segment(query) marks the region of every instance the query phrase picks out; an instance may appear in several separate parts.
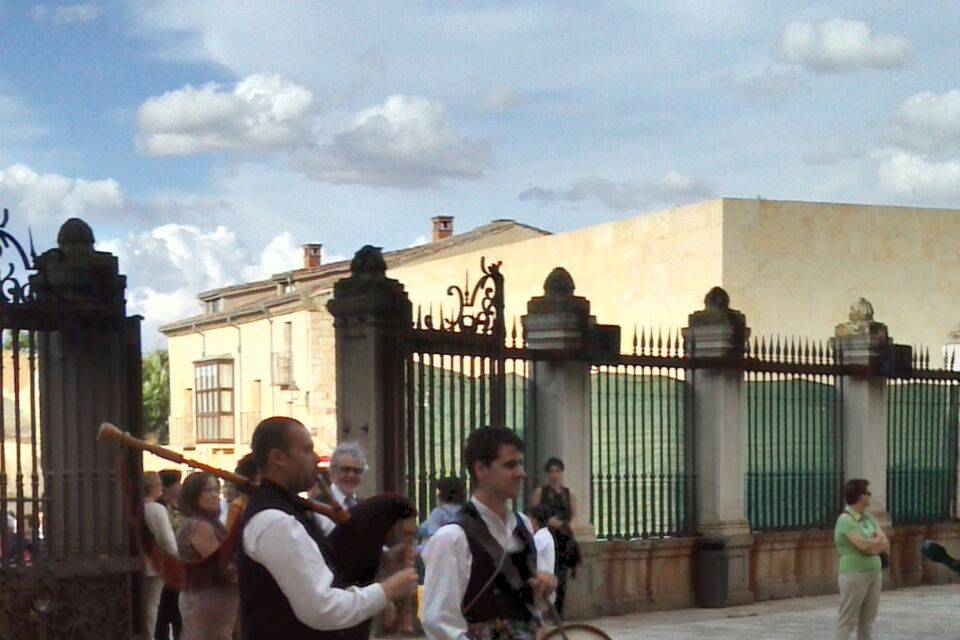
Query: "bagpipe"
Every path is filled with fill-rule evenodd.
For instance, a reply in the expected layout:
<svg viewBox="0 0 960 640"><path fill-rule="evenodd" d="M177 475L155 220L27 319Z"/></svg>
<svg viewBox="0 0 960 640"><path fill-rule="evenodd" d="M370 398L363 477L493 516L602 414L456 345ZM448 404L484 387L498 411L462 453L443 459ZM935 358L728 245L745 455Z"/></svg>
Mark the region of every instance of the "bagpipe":
<svg viewBox="0 0 960 640"><path fill-rule="evenodd" d="M365 586L375 580L389 531L399 522L416 515L416 511L408 499L397 494L380 494L364 500L348 510L343 508L333 497L327 484L318 473L317 480L328 504L295 496L291 497L302 508L330 518L336 525L328 536L335 560L334 572L345 586ZM167 585L182 590L186 568L189 564L160 550L146 525L143 512L143 496L136 493L130 482L130 474L122 472L126 511L140 549L151 561ZM128 449L148 452L170 461L209 473L238 487L241 491L249 492L254 485L249 478L185 457L177 452L136 438L109 423L103 423L97 437L98 442L118 444ZM215 555L221 564L231 563L240 533L240 518L235 518L235 523ZM200 562L205 563L215 559L211 557Z"/></svg>
<svg viewBox="0 0 960 640"><path fill-rule="evenodd" d="M923 557L929 560L944 565L960 575L960 560L952 557L943 546L931 540L925 540L921 545L920 550Z"/></svg>

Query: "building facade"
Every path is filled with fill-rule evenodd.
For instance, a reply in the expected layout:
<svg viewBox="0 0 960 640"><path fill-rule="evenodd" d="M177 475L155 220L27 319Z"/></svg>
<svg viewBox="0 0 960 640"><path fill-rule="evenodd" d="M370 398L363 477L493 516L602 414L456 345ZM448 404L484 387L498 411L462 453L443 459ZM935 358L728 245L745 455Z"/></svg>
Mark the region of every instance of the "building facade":
<svg viewBox="0 0 960 640"><path fill-rule="evenodd" d="M713 286L724 286L735 306L747 313L754 337L776 332L821 339L829 336L854 299L868 297L898 342L928 347L933 355L948 349L960 318L955 301L960 292L960 210L735 199L723 198L553 235L512 221L500 221L454 236L450 217L434 218L433 242L420 247L385 253L389 277L398 279L423 313L443 302L449 285L477 278L481 259L500 261L506 284L505 311L508 329L525 313L528 299L543 292L543 280L554 266L566 267L600 322L622 325L623 348L630 348L633 326L668 330L684 326L691 309L700 308L704 294ZM322 264L319 244L304 247L304 268L262 281L200 294L205 314L163 327L169 343L171 394L171 446L207 462L229 467L247 450L251 430L262 417L278 414L293 415L312 428L319 452L332 450L336 438L333 321L326 308L335 281L349 273L349 262Z"/></svg>

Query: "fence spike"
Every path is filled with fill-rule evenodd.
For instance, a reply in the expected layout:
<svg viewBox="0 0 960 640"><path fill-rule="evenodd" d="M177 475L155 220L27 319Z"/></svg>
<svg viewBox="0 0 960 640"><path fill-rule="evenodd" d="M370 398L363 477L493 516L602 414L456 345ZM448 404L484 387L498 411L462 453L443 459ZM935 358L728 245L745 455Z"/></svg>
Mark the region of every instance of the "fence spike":
<svg viewBox="0 0 960 640"><path fill-rule="evenodd" d="M766 355L766 341L765 336L761 336L759 339L758 351L757 354L760 360L764 360Z"/></svg>
<svg viewBox="0 0 960 640"><path fill-rule="evenodd" d="M422 326L422 311L421 306L419 303L417 306L417 311L416 328L421 330Z"/></svg>
<svg viewBox="0 0 960 640"><path fill-rule="evenodd" d="M635 324L633 329L632 348L632 354L637 355L638 336L637 331L637 325Z"/></svg>
<svg viewBox="0 0 960 640"><path fill-rule="evenodd" d="M661 355L662 353L663 342L662 339L662 327L658 327L657 332L656 355Z"/></svg>
<svg viewBox="0 0 960 640"><path fill-rule="evenodd" d="M789 346L790 354L790 361L796 364L797 359L796 336L792 335L790 337L790 348Z"/></svg>
<svg viewBox="0 0 960 640"><path fill-rule="evenodd" d="M679 357L682 353L681 340L682 340L680 328L676 328L674 335L674 347L673 351L675 357Z"/></svg>

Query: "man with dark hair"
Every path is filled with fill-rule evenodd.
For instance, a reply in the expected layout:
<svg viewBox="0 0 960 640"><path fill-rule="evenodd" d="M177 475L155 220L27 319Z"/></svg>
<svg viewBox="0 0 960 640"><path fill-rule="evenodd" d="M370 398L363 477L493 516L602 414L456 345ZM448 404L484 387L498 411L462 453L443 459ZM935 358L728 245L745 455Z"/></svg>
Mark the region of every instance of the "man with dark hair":
<svg viewBox="0 0 960 640"><path fill-rule="evenodd" d="M525 516L511 512L507 504L517 498L526 476L523 466L524 443L514 432L502 427L482 427L469 435L463 457L474 484L473 496L465 505L459 522L441 527L426 545L423 554L426 570L421 618L425 633L430 640L451 640L464 638L513 637L518 638L533 637L538 599L547 598L557 586L550 567L538 566L531 522Z"/></svg>
<svg viewBox="0 0 960 640"><path fill-rule="evenodd" d="M336 631L353 627L383 610L388 600L406 596L417 587L417 573L411 568L402 570L377 583L361 588L342 589L329 543L313 513L307 512L293 497L314 485L319 460L309 433L301 423L291 418L275 417L264 420L257 426L252 439L253 455L260 473L260 482L251 495L241 519L242 545L238 552L238 569L245 640L314 640L338 637Z"/></svg>
<svg viewBox="0 0 960 640"><path fill-rule="evenodd" d="M172 636L173 640L178 640L182 630L182 620L180 614L178 601L180 591L164 584L160 597L154 632L154 637L158 639L167 640ZM155 501L164 506L170 519L174 534L179 530L182 520L178 507L182 475L181 471L174 469L167 469L157 472L163 488L162 496Z"/></svg>

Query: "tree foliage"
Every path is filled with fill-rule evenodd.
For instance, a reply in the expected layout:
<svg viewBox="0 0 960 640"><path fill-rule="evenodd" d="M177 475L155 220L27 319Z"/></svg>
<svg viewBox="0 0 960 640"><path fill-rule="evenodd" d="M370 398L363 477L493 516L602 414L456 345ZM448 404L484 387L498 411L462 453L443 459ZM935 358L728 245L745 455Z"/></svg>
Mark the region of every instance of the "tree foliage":
<svg viewBox="0 0 960 640"><path fill-rule="evenodd" d="M168 443L169 437L168 421L170 409L168 352L164 350L156 350L143 357L143 392L144 426L145 437L151 440L155 440L162 444Z"/></svg>

